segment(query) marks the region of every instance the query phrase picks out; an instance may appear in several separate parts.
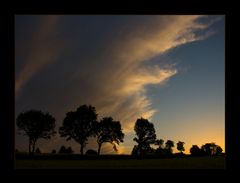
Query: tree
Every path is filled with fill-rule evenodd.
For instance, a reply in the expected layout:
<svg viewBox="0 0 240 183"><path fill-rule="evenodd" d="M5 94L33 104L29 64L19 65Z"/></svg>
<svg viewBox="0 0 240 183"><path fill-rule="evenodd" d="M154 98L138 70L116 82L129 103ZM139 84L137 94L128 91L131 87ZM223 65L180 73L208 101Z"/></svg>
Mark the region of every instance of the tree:
<svg viewBox="0 0 240 183"><path fill-rule="evenodd" d="M168 154L172 154L172 150L173 152L172 147L174 147L174 142L172 140L168 140L165 144L165 149L166 149Z"/></svg>
<svg viewBox="0 0 240 183"><path fill-rule="evenodd" d="M138 145L134 145L133 149L131 153L133 156L141 155L140 154L139 146Z"/></svg>
<svg viewBox="0 0 240 183"><path fill-rule="evenodd" d="M29 111L22 113L19 114L17 118L16 123L20 131L23 131L23 135L24 135L28 136L29 140L29 154L34 154L35 150L35 147L37 140L41 138L46 139L50 139L51 137L57 133L54 131L55 125L55 118L53 117L48 113L44 113L38 110L29 110Z"/></svg>
<svg viewBox="0 0 240 183"><path fill-rule="evenodd" d="M153 149L150 147L150 144L154 144L156 139L155 128L154 130L154 125L147 120L148 119L140 118L139 120L138 118L135 124L134 129L136 133L137 137L136 136L133 140L137 142L138 144L137 150L138 148L139 153L136 154L145 155L149 152Z"/></svg>
<svg viewBox="0 0 240 183"><path fill-rule="evenodd" d="M96 124L96 132L98 147L98 154L99 156L102 144L108 142L112 144L115 151L117 151L116 143L117 144L119 145L120 142L123 142L124 135L122 131L120 122L118 121L113 121L113 118L111 117L104 117L100 122Z"/></svg>
<svg viewBox="0 0 240 183"><path fill-rule="evenodd" d="M204 153L202 149L201 149L196 145L192 145L191 149L190 147L190 152L192 156L200 156L204 155Z"/></svg>
<svg viewBox="0 0 240 183"><path fill-rule="evenodd" d="M205 154L206 155L211 155L212 153L211 143L207 143L203 145L202 146L201 148Z"/></svg>
<svg viewBox="0 0 240 183"><path fill-rule="evenodd" d="M207 155L215 155L216 153L217 145L216 144L212 142L213 143L208 143L204 144L201 148L205 153Z"/></svg>
<svg viewBox="0 0 240 183"><path fill-rule="evenodd" d="M162 139L157 140L155 141L155 145L156 145L160 146L157 148L163 149L164 140Z"/></svg>
<svg viewBox="0 0 240 183"><path fill-rule="evenodd" d="M223 149L219 146L217 146L216 151L216 155L220 155L222 153Z"/></svg>
<svg viewBox="0 0 240 183"><path fill-rule="evenodd" d="M214 143L213 142L211 143L207 143L202 146L201 149L204 151L205 155L216 155L222 152L222 148Z"/></svg>
<svg viewBox="0 0 240 183"><path fill-rule="evenodd" d="M177 150L179 150L182 154L182 151L185 151L184 144L186 143L179 141L177 144Z"/></svg>
<svg viewBox="0 0 240 183"><path fill-rule="evenodd" d="M82 156L83 154L83 150L87 143L89 137L94 136L94 126L96 122L97 118L95 107L88 105L90 106L84 105L79 106L76 111L66 113L66 117L64 118L62 127L59 128L59 132L61 136L62 137L66 137L66 141L73 139L78 143L80 144L80 152Z"/></svg>
<svg viewBox="0 0 240 183"><path fill-rule="evenodd" d="M166 151L163 146L164 142L164 140L162 139L157 140L155 141L155 145L158 145L158 147L155 152L157 155L165 155L166 153L165 154Z"/></svg>

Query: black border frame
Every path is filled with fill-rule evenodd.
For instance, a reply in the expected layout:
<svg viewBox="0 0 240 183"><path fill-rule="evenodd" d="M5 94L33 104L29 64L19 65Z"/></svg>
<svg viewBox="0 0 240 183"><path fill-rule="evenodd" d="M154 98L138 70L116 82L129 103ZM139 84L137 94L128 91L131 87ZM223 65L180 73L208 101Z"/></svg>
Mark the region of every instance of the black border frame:
<svg viewBox="0 0 240 183"><path fill-rule="evenodd" d="M237 83L233 81L237 79L238 72L233 70L237 68L235 64L234 54L233 43L234 35L238 35L231 32L236 29L232 26L238 21L235 21L236 15L229 6L222 1L217 2L211 1L211 3L201 0L187 0L175 3L170 2L147 3L147 5L139 3L138 6L129 7L123 6L122 9L118 3L111 8L107 5L103 8L99 8L96 4L95 9L92 7L87 7L76 5L74 9L74 4L71 5L70 10L66 8L70 8L61 3L60 6L52 6L43 7L30 4L31 8L18 6L7 8L7 17L5 22L4 37L6 44L6 51L7 57L4 63L4 72L2 72L3 76L4 92L2 96L5 98L3 114L7 117L3 121L3 134L2 132L4 149L2 156L4 158L3 175L18 176L26 176L33 175L37 176L48 175L59 177L68 176L87 176L91 177L108 176L110 175L115 176L128 176L141 177L154 176L159 177L162 175L171 175L184 176L182 175L205 176L213 177L232 176L237 175L236 172L238 166L240 153L240 142L238 137L240 133L240 126L239 113L236 106L238 106L239 92L236 88ZM225 136L226 166L226 170L149 170L145 169L137 170L104 170L75 170L59 169L45 170L41 169L35 170L27 170L14 169L14 123L15 119L14 114L15 97L14 86L15 78L14 67L14 15L16 14L111 14L130 14L128 15L146 14L214 14L225 15L226 24L225 39L226 43L225 50L225 109Z"/></svg>

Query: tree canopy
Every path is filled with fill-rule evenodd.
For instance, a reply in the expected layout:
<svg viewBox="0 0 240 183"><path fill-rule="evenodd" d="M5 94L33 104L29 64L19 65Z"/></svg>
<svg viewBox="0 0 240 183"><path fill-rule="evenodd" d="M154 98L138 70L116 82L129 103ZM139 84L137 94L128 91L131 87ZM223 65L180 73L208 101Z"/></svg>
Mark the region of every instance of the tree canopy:
<svg viewBox="0 0 240 183"><path fill-rule="evenodd" d="M80 152L82 156L83 154L83 150L87 143L89 137L94 136L94 126L96 122L97 118L96 110L94 106L88 105L90 106L84 105L79 106L76 111L73 111L66 113L66 116L63 121L63 125L59 128L59 132L61 136L62 137L66 137L66 140L74 139L76 142L80 144Z"/></svg>
<svg viewBox="0 0 240 183"><path fill-rule="evenodd" d="M171 140L167 140L167 142L165 144L165 149L166 149L168 154L172 154L173 150L172 149L174 146L174 142Z"/></svg>
<svg viewBox="0 0 240 183"><path fill-rule="evenodd" d="M157 147L162 149L163 148L164 140L162 139L158 139L155 141L155 145L157 145L160 147Z"/></svg>
<svg viewBox="0 0 240 183"><path fill-rule="evenodd" d="M214 143L213 142L211 143L207 143L203 145L202 146L201 148L205 155L213 155L220 154L222 152L222 148Z"/></svg>
<svg viewBox="0 0 240 183"><path fill-rule="evenodd" d="M118 146L120 142L123 142L124 135L122 131L120 122L118 121L114 121L112 117L104 117L100 122L96 124L96 132L98 147L98 156L100 153L101 147L103 143L109 142L109 143L113 144L113 148L116 152L117 150L116 144L118 144Z"/></svg>
<svg viewBox="0 0 240 183"><path fill-rule="evenodd" d="M35 147L37 140L41 138L46 139L50 139L51 137L52 136L56 134L55 129L54 131L55 125L55 118L53 117L48 113L43 113L42 111L36 110L30 110L26 112L24 112L19 114L17 118L16 123L20 131L23 131L23 135L25 135L29 137L29 153L35 154L34 153L35 151Z"/></svg>
<svg viewBox="0 0 240 183"><path fill-rule="evenodd" d="M206 156L215 155L219 155L221 154L223 150L222 149L219 145L217 145L214 143L205 143L205 144L200 147L202 148L200 148L196 145L192 145L191 149L190 150L191 155L196 156L201 156L208 155Z"/></svg>
<svg viewBox="0 0 240 183"><path fill-rule="evenodd" d="M203 155L203 151L196 145L192 145L192 148L191 146L190 151L191 155L195 156L199 156Z"/></svg>
<svg viewBox="0 0 240 183"><path fill-rule="evenodd" d="M184 144L186 143L179 141L177 144L177 148L182 154L182 151L185 151Z"/></svg>
<svg viewBox="0 0 240 183"><path fill-rule="evenodd" d="M134 127L135 132L137 137L134 138L134 142L135 140L138 144L138 146L134 148L138 150L137 154L144 155L148 154L152 149L150 146L150 144L154 144L156 139L156 136L154 127L153 123L150 123L147 119L142 118L138 119L137 120Z"/></svg>
<svg viewBox="0 0 240 183"><path fill-rule="evenodd" d="M220 155L222 153L223 149L219 146L217 146L216 151L216 155Z"/></svg>

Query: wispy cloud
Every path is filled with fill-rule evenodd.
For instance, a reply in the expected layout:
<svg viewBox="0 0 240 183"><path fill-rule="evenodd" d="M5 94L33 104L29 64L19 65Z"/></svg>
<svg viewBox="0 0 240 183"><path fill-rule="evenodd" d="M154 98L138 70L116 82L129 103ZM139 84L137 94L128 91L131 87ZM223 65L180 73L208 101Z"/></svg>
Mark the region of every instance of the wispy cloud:
<svg viewBox="0 0 240 183"><path fill-rule="evenodd" d="M208 36L203 35L197 36L195 33L196 30L207 28L207 26L196 22L201 16L166 16L157 18L156 17L155 24L146 29L144 24L137 29L128 30L129 32L119 39L113 41L112 45L107 45L112 48L105 54L101 54L102 57L92 58L95 62L104 62L103 67L99 66L90 71L92 73L96 73L97 77L92 77L90 84L96 86L97 90L89 95L89 102L95 104L100 114L105 115L112 115L122 121L123 126L126 131L132 131L133 124L138 117L145 116L150 119L154 113L155 109L151 109L151 101L146 95L146 86L156 84L162 84L177 73L176 68L165 69L156 65L152 66L146 66L146 63L153 57L163 54L177 46L191 42L201 40ZM75 76L82 73L82 67L80 70L76 71ZM81 97L78 101L84 101ZM106 62L108 66L105 68ZM102 85L98 86L100 82Z"/></svg>
<svg viewBox="0 0 240 183"><path fill-rule="evenodd" d="M32 77L39 72L47 65L52 63L57 60L55 59L57 58L60 47L55 38L56 26L60 18L60 16L53 15L49 16L39 16L40 20L38 25L37 25L33 31L34 32L32 35L29 48L28 53L29 53L23 62L24 62L23 67L20 72L16 77L15 86L15 90L16 96L18 96L22 88L31 78ZM22 49L17 47L15 48L18 49ZM16 54L17 53L19 52L16 50ZM18 55L16 55L17 59Z"/></svg>
<svg viewBox="0 0 240 183"><path fill-rule="evenodd" d="M202 16L168 16L164 17L159 17L159 23L156 19L156 23L147 29L140 26L136 29L131 30L119 40L115 40L111 46L110 44L111 49L107 54L102 56L102 59L98 57L95 61L104 60L108 65L107 69L101 66L97 68L97 78L90 80L92 84L102 82L101 86L96 85L96 92L91 93L88 97L88 101L96 106L100 116L110 115L121 121L125 134L133 133L133 128L136 118L143 117L151 119L156 110L151 107L151 99L146 94L146 90L148 85L164 84L166 82L177 73L177 69L173 68L165 69L158 66L146 66L146 63L153 57L163 54L176 47L191 42L205 39L211 34L208 32L203 35L196 35L196 31L205 29L209 26L195 22ZM82 97L77 101L85 101ZM76 72L81 74L81 70Z"/></svg>

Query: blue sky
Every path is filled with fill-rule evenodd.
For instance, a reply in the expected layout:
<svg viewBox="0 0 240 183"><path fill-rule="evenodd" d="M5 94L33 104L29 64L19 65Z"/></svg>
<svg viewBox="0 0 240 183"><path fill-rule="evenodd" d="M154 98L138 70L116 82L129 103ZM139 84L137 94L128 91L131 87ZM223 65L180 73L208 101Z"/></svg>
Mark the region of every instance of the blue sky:
<svg viewBox="0 0 240 183"><path fill-rule="evenodd" d="M133 126L137 118L144 117L153 122L157 133L157 137L165 140L184 141L187 154L191 145L196 144L200 146L208 142L215 142L224 148L225 144L225 63L225 21L224 16L190 16L134 15L114 16L110 15L100 16L76 16L72 15L64 16L50 15L46 16L17 15L15 19L15 94L16 117L20 112L32 109L38 109L49 112L56 118L57 128L61 125L67 111L74 110L79 106L86 103L95 106L100 118L104 116L110 116L121 122L125 135L125 142L119 146L119 153L130 153L135 143L133 141L134 135ZM48 152L54 148L59 149L61 145L72 146L75 152L79 153L79 145L73 141L67 142L57 135L51 141L39 140L38 145L43 151ZM27 150L27 138L16 134L16 149ZM106 144L103 148L103 153L113 153L112 146ZM96 147L95 139L90 139L86 149Z"/></svg>
<svg viewBox="0 0 240 183"><path fill-rule="evenodd" d="M181 140L181 137L187 144L188 140L190 143L185 145L191 145L194 141L190 139L193 134L188 131L192 130L195 136L207 135L204 131L212 130L216 135L215 137L203 138L203 140L195 141L196 144L200 146L206 140L215 142L224 146L225 122L225 50L224 37L225 33L224 18L212 27L216 32L214 35L205 40L197 42L189 43L171 51L163 59L176 63L179 70L179 73L175 76L163 87L157 86L149 87L148 94L151 98L153 108L160 110L153 116L153 121L159 121L159 125L155 125L158 130L159 128L158 138L165 137L165 140L173 138L177 140Z"/></svg>

